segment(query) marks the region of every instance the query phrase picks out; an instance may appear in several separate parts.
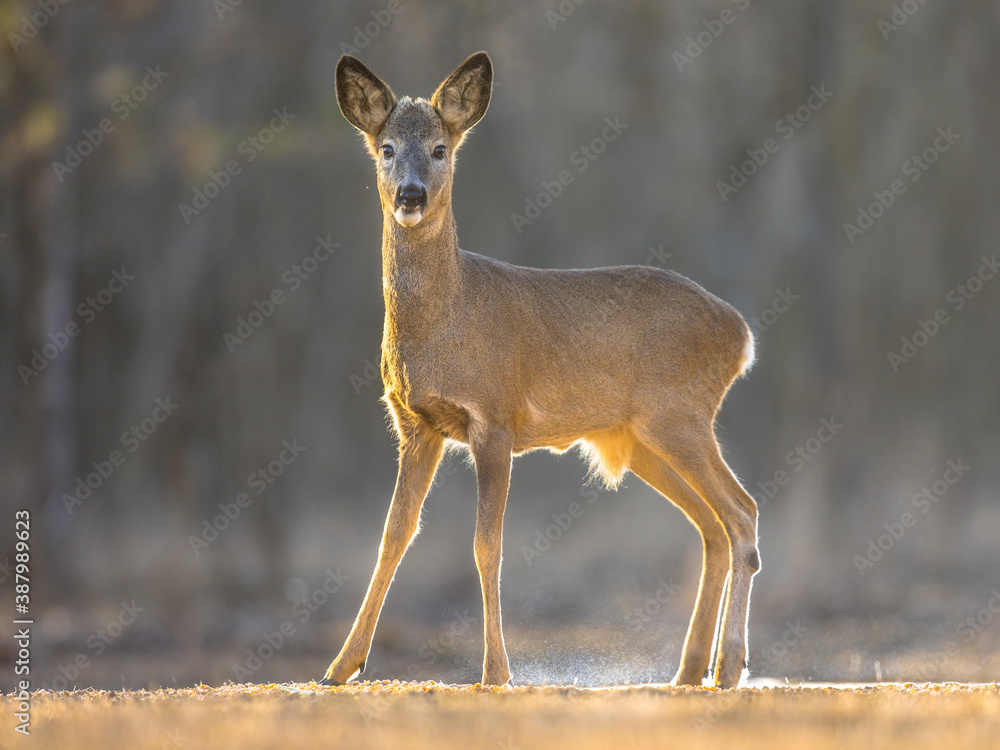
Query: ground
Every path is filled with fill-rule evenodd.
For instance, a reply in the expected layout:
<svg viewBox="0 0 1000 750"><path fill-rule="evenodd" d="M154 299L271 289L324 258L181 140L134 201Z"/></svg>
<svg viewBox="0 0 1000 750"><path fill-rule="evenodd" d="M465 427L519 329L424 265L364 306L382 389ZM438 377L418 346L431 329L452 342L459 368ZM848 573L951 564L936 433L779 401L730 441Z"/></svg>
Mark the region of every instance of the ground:
<svg viewBox="0 0 1000 750"><path fill-rule="evenodd" d="M701 750L742 747L793 748L890 747L994 747L1000 739L1000 686L949 683L919 685L752 687L731 691L653 686L590 689L564 686L499 688L422 682L380 681L327 689L311 683L221 686L149 691L37 691L30 700L31 737L26 739L14 733L16 702L10 695L2 699L4 735L0 747L79 748L275 748L406 748L477 747L492 750L697 747Z"/></svg>

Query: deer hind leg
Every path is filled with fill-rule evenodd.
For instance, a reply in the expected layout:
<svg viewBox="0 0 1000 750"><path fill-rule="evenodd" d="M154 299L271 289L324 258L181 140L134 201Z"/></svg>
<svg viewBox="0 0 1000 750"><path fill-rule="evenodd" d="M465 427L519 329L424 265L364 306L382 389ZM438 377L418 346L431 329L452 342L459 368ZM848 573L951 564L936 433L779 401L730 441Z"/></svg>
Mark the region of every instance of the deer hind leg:
<svg viewBox="0 0 1000 750"><path fill-rule="evenodd" d="M343 684L364 670L377 622L385 597L398 565L408 546L418 531L420 510L442 455L444 439L419 420L405 422L401 419L398 424L400 437L398 474L395 489L385 524L377 562L369 587L354 625L343 647L326 672L323 684Z"/></svg>
<svg viewBox="0 0 1000 750"><path fill-rule="evenodd" d="M503 639L500 599L500 571L501 567L503 518L510 480L512 443L508 434L497 429L481 439L474 439L470 445L475 464L478 489L477 517L474 543L475 559L482 586L484 613L484 635L485 647L482 684L504 685L510 682L509 662Z"/></svg>
<svg viewBox="0 0 1000 750"><path fill-rule="evenodd" d="M681 509L700 533L703 541L703 564L697 598L686 636L679 668L675 680L676 685L700 685L708 670L722 596L729 570L729 543L725 531L713 512L697 493L688 485L666 461L644 445L638 443L633 449L629 469Z"/></svg>
<svg viewBox="0 0 1000 750"><path fill-rule="evenodd" d="M726 598L719 633L719 645L714 681L716 686L726 688L737 687L746 663L747 622L752 579L760 565L757 543L757 508L753 499L740 484L723 460L709 419L674 419L664 422L662 429L647 429L640 432L640 439L655 450L688 485L699 495L721 524L727 537L729 549L729 574Z"/></svg>

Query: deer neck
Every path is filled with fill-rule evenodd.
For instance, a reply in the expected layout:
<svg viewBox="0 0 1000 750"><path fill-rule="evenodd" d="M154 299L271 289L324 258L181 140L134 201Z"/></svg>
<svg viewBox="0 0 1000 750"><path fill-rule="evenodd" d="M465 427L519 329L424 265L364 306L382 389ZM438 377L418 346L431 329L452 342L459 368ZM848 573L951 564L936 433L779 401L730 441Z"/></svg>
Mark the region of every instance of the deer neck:
<svg viewBox="0 0 1000 750"><path fill-rule="evenodd" d="M389 211L384 212L382 257L383 265L383 288L386 310L386 333L392 332L398 338L418 338L429 333L444 314L458 288L459 278L459 252L455 220L449 203L445 211L428 216L415 227L401 227Z"/></svg>

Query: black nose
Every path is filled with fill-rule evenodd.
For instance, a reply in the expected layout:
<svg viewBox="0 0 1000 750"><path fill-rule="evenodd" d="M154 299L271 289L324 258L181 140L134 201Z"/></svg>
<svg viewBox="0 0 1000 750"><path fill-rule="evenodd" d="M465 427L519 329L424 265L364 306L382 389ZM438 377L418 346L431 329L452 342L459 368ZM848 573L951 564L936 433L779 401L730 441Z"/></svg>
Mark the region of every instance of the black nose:
<svg viewBox="0 0 1000 750"><path fill-rule="evenodd" d="M409 183L398 188L395 201L397 206L403 206L408 210L412 210L425 207L427 202L427 193L426 189L423 185L416 183Z"/></svg>

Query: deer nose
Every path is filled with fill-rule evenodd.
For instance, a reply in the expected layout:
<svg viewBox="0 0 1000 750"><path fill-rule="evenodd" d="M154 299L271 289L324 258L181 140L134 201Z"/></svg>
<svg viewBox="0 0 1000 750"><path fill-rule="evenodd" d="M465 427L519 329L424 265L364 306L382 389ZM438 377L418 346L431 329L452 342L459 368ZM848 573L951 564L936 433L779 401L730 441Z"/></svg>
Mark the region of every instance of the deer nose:
<svg viewBox="0 0 1000 750"><path fill-rule="evenodd" d="M401 206L408 210L412 210L425 207L427 203L427 193L426 189L422 184L416 183L409 183L399 187L396 194L395 202L397 206Z"/></svg>

